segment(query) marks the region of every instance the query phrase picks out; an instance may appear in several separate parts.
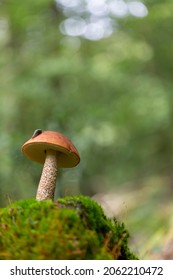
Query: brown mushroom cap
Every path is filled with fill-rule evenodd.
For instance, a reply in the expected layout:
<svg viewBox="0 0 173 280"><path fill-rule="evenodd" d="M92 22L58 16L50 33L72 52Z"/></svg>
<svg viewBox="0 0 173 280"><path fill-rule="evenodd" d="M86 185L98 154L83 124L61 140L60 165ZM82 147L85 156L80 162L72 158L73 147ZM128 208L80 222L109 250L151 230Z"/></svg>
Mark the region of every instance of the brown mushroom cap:
<svg viewBox="0 0 173 280"><path fill-rule="evenodd" d="M51 131L43 131L42 133L35 137L28 140L22 147L22 151L27 158L36 162L44 164L47 150L54 150L58 152L58 167L61 168L65 167L68 168L76 166L80 161L80 158L79 154L77 150L71 142L70 140L60 133L59 132Z"/></svg>

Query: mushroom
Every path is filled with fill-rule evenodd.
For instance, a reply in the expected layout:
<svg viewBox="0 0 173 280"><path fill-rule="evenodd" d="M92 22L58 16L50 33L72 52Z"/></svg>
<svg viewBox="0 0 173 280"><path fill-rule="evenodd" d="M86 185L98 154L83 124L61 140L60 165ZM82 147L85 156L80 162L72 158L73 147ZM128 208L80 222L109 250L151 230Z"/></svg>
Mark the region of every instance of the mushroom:
<svg viewBox="0 0 173 280"><path fill-rule="evenodd" d="M31 139L24 143L22 147L22 151L27 158L36 162L44 164L42 173L38 187L36 198L36 200L44 200L49 199L53 200L55 191L57 175L58 173L58 168L70 168L76 166L80 161L80 157L78 151L68 138L67 138L62 134L58 132L52 131L42 131L41 129L37 129L34 133Z"/></svg>

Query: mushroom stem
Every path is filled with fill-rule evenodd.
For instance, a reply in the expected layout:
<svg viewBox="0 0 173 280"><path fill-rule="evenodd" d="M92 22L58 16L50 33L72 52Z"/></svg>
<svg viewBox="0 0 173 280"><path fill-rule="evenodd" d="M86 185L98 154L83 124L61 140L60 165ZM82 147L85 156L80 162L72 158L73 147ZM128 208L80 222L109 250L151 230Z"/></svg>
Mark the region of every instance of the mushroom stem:
<svg viewBox="0 0 173 280"><path fill-rule="evenodd" d="M38 187L36 198L37 201L49 199L53 200L54 198L55 189L56 185L57 173L58 169L57 152L53 150L47 150L46 153L46 157L42 173Z"/></svg>

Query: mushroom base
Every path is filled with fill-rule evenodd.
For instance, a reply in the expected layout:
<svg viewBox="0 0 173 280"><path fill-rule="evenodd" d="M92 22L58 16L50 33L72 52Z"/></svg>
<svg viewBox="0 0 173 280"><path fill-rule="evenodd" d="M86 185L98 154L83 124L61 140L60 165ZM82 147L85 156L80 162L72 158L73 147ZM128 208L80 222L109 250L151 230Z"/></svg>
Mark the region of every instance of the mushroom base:
<svg viewBox="0 0 173 280"><path fill-rule="evenodd" d="M54 198L55 189L56 185L57 173L58 168L57 157L57 152L52 150L48 150L47 152L46 150L46 157L42 173L38 187L37 195L36 196L36 200L40 201L41 200L51 199L52 201Z"/></svg>

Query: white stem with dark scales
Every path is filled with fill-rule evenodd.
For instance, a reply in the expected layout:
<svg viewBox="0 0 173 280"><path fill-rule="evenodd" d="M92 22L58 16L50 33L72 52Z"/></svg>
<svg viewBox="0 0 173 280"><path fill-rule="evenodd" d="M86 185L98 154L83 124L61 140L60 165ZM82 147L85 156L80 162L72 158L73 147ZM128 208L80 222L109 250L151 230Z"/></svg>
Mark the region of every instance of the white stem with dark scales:
<svg viewBox="0 0 173 280"><path fill-rule="evenodd" d="M57 173L58 169L57 152L53 150L47 150L46 153L46 157L42 173L38 187L36 198L37 201L49 199L53 200L54 198L55 189L56 185Z"/></svg>

